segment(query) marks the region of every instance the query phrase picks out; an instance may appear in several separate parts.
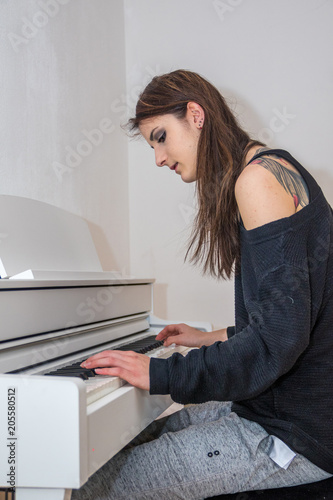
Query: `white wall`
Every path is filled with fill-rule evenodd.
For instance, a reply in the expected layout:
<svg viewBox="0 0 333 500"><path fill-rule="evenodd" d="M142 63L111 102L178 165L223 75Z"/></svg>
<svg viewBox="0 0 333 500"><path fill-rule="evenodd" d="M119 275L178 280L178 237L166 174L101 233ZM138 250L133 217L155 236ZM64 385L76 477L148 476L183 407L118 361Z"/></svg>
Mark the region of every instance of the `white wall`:
<svg viewBox="0 0 333 500"><path fill-rule="evenodd" d="M333 2L322 0L167 0L125 0L126 53L128 93L134 95L138 87L143 87L150 75L183 68L199 72L217 86L226 97L246 129L271 145L289 149L315 176L322 185L331 203L333 202L333 169L331 157L332 116L333 112L332 91ZM216 328L233 324L233 287L231 282L218 282L208 277L202 278L199 270L183 262L190 221L194 211L193 186L186 185L171 171L154 167L153 151L143 142L134 141L129 146L130 238L131 270L137 276L149 275L156 278L155 313L172 320L210 320Z"/></svg>
<svg viewBox="0 0 333 500"><path fill-rule="evenodd" d="M129 257L128 174L127 167L127 138L119 126L124 111L118 107L126 87L124 24L123 3L115 0L16 0L10 1L0 0L0 62L1 70L0 115L0 193L22 196L48 202L86 218L90 224L101 261L105 269L128 269Z"/></svg>
<svg viewBox="0 0 333 500"><path fill-rule="evenodd" d="M153 152L142 140L129 142L119 126L133 109L138 93L154 75L182 67L199 72L213 82L224 94L246 128L269 143L289 149L320 181L329 199L333 203L333 176L330 156L332 103L332 32L333 2L321 0L110 0L0 0L0 138L0 193L24 196L51 203L84 217L89 221L104 269L130 270L135 276L156 277L155 313L171 320L209 320L218 328L233 323L233 282L218 282L208 277L202 277L199 269L182 262L195 208L194 186L182 183L179 177L168 170L155 168Z"/></svg>

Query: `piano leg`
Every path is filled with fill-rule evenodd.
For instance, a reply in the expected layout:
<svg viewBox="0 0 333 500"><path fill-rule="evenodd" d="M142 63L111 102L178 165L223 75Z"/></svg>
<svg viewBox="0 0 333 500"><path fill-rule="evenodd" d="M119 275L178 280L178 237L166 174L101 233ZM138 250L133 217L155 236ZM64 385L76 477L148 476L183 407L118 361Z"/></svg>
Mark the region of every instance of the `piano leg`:
<svg viewBox="0 0 333 500"><path fill-rule="evenodd" d="M17 487L15 493L15 500L70 500L72 491L71 489L62 489L40 488L23 488Z"/></svg>

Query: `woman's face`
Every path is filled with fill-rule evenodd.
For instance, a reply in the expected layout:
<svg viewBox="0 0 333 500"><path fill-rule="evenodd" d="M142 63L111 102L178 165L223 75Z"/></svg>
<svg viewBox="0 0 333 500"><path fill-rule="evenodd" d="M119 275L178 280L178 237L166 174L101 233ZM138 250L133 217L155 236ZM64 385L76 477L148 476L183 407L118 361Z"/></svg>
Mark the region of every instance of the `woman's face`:
<svg viewBox="0 0 333 500"><path fill-rule="evenodd" d="M198 125L198 118L189 108L185 118L181 120L177 118L172 114L167 114L143 120L139 128L141 133L148 143L155 150L155 161L157 166L166 166L180 175L183 181L188 183L196 180L196 170L197 150L198 142L201 131Z"/></svg>

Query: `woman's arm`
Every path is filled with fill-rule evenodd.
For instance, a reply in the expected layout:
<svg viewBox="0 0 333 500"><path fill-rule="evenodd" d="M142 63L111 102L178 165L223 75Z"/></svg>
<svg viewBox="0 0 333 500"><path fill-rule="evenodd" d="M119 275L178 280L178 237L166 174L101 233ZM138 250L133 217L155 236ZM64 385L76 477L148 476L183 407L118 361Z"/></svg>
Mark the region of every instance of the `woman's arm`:
<svg viewBox="0 0 333 500"><path fill-rule="evenodd" d="M200 403L211 400L230 401L238 401L255 397L266 390L280 377L289 371L309 344L311 326L311 311L309 307L310 293L310 282L307 270L287 264L282 264L267 274L260 280L257 297L248 304L249 323L225 342L217 342L212 345L192 350L184 357L177 353L167 359L150 359L150 394L170 394L173 400L179 403Z"/></svg>
<svg viewBox="0 0 333 500"><path fill-rule="evenodd" d="M86 361L81 364L81 367L95 369L96 374L100 375L117 376L125 380L136 387L147 390L150 388L149 373L150 357L130 351L106 350L90 357ZM200 347L203 345L210 345L218 341L223 341L227 340L226 328L212 332L203 332L184 324L177 325L169 325L162 330L157 336L157 340L165 340L163 345L168 346L173 343L193 347Z"/></svg>

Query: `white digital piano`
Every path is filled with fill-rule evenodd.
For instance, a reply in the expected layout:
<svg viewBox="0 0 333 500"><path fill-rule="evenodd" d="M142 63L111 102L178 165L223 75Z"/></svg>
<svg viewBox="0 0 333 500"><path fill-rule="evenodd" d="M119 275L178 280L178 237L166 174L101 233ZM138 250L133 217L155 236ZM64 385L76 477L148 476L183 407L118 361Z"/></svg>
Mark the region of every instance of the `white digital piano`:
<svg viewBox="0 0 333 500"><path fill-rule="evenodd" d="M16 500L70 500L72 489L79 488L87 479L173 403L169 396L151 396L148 392L136 388L115 377L100 376L79 367L80 363L90 355L105 349L131 349L150 356L168 357L176 351L186 354L186 348L176 347L166 348L154 339L160 330L167 323L152 316L152 279L137 279L102 270L87 224L83 219L51 205L26 198L2 195L0 201L0 488L14 488ZM208 323L188 323L207 331L212 329Z"/></svg>

